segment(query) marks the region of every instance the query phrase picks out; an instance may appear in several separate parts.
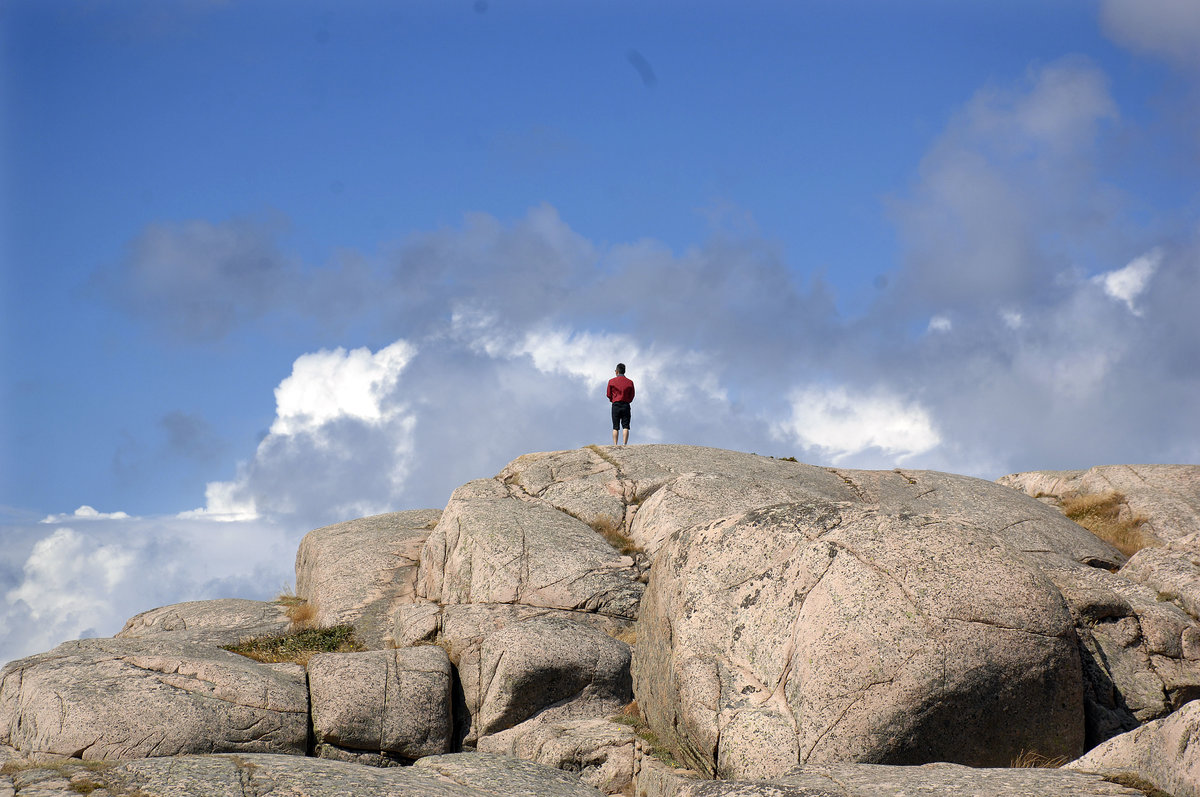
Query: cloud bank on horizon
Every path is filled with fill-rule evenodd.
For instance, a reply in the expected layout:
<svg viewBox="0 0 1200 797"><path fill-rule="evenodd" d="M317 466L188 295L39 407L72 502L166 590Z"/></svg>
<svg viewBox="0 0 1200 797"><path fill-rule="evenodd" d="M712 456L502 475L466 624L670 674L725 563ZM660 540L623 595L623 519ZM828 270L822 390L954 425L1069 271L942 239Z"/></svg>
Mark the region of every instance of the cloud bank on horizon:
<svg viewBox="0 0 1200 797"><path fill-rule="evenodd" d="M605 382L621 360L637 384L632 440L725 447L850 468L932 468L993 478L1015 470L1142 460L1200 462L1200 419L1191 411L1200 389L1200 230L1193 212L1170 224L1139 224L1135 199L1113 187L1104 164L1127 135L1107 74L1086 58L1070 57L1033 67L1020 79L979 89L934 138L907 190L886 200L900 248L873 298L860 312L846 312L821 276L800 277L768 237L718 219L708 239L679 251L651 238L615 243L588 240L550 203L535 205L514 222L476 211L455 227L420 232L379 251L340 250L327 264L305 263L287 251L288 221L280 216L162 222L148 226L92 282L98 292L154 333L188 346L223 346L247 325L317 324L331 330L356 330L369 345L318 347L297 357L274 391L275 418L233 473L211 475L201 507L181 507L174 516L137 517L110 506L87 507L9 526L0 574L0 661L45 649L66 638L114 633L133 612L181 600L234 595L269 598L290 582L295 545L309 528L378 512L440 506L458 483L490 474L519 454L606 442ZM1154 0L1161 14L1147 14L1145 0L1107 0L1100 20L1115 42L1169 60L1184 75L1200 75L1200 13L1193 4ZM202 446L205 421L175 414L169 424L180 444Z"/></svg>

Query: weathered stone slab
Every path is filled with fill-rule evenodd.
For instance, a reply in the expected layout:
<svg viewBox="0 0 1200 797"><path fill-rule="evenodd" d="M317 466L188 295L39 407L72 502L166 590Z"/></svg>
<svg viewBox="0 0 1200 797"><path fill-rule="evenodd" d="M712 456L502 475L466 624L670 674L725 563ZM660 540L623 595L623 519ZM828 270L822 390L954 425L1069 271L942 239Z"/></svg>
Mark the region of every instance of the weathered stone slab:
<svg viewBox="0 0 1200 797"><path fill-rule="evenodd" d="M1176 797L1200 797L1200 699L1189 703L1171 715L1148 723L1129 732L1106 741L1077 760L1067 765L1070 769L1106 775L1114 775L1131 772Z"/></svg>
<svg viewBox="0 0 1200 797"><path fill-rule="evenodd" d="M20 797L76 797L81 794L109 797L240 797L269 794L273 797L504 797L599 797L600 793L567 773L537 764L506 757L469 753L425 758L426 765L385 768L366 767L341 761L265 754L195 755L116 762L61 761L0 777L0 790L7 780L17 786Z"/></svg>
<svg viewBox="0 0 1200 797"><path fill-rule="evenodd" d="M290 623L285 607L278 603L238 599L216 599L180 603L143 612L128 620L116 637L121 638L169 638L179 641L201 642L214 646L234 645L246 638L281 634L288 630Z"/></svg>
<svg viewBox="0 0 1200 797"><path fill-rule="evenodd" d="M590 611L634 619L643 588L632 559L619 553L595 529L539 499L520 496L498 480L472 481L454 491L444 513L423 548L416 592L420 597L440 603L517 603L537 607Z"/></svg>
<svg viewBox="0 0 1200 797"><path fill-rule="evenodd" d="M842 761L913 763L950 759L974 765L1007 764L1024 749L1064 756L1083 749L1082 677L1073 620L1056 588L1021 552L997 538L1005 519L988 518L975 525L967 505L954 512L920 514L909 505L810 502L773 507L677 532L659 553L643 603L634 655L635 692L652 729L683 761L705 773L763 773L763 750L797 750L797 764Z"/></svg>
<svg viewBox="0 0 1200 797"><path fill-rule="evenodd" d="M296 558L296 594L316 607L316 622L320 625L353 624L360 641L369 648L383 649L390 630L391 614L396 606L413 600L419 553L441 512L437 510L415 510L383 514L353 520L310 531L301 541Z"/></svg>
<svg viewBox="0 0 1200 797"><path fill-rule="evenodd" d="M499 733L481 738L478 744L479 751L496 753L533 761L577 774L582 781L595 787L606 794L626 794L632 785L637 737L631 728L603 719L564 720L560 721L539 716Z"/></svg>
<svg viewBox="0 0 1200 797"><path fill-rule="evenodd" d="M1120 570L1119 575L1134 582L1143 584L1154 591L1161 600L1168 600L1179 606L1194 619L1200 619L1200 532L1164 546L1148 547L1136 552Z"/></svg>
<svg viewBox="0 0 1200 797"><path fill-rule="evenodd" d="M408 759L449 752L452 743L451 694L452 679L450 662L445 651L435 646L428 645L397 650L319 654L309 659L308 672L313 728L319 743L377 754L388 753Z"/></svg>
<svg viewBox="0 0 1200 797"><path fill-rule="evenodd" d="M27 753L48 753L92 759L121 759L203 752L274 752L303 755L307 747L308 697L303 668L297 665L262 665L235 654L207 646L162 639L91 639L64 643L50 652L9 663L0 674L0 741Z"/></svg>
<svg viewBox="0 0 1200 797"><path fill-rule="evenodd" d="M696 773L673 769L653 759L643 759L638 770L634 793L641 797L911 797L916 794L926 797L1143 797L1142 792L1105 781L1099 776L1058 769L1034 768L972 768L954 764L936 763L919 766L893 766L866 764L847 764L803 767L769 781L713 781L699 778Z"/></svg>
<svg viewBox="0 0 1200 797"><path fill-rule="evenodd" d="M630 650L628 645L588 626L560 617L545 617L525 620L488 635L483 641L481 651L480 704L476 726L479 738L508 729L538 714L546 713L557 719L611 716L633 699L630 671Z"/></svg>
<svg viewBox="0 0 1200 797"><path fill-rule="evenodd" d="M487 794L508 797L597 797L602 793L579 780L576 776L532 762L506 756L483 753L462 753L425 757L416 762L412 769L434 772L451 781Z"/></svg>

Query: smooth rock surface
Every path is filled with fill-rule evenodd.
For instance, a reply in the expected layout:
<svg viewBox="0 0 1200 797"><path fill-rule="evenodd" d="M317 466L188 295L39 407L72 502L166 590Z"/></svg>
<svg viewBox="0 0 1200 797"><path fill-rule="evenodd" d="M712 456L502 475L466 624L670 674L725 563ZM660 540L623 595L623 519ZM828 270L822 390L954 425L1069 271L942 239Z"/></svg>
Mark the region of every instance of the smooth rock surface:
<svg viewBox="0 0 1200 797"><path fill-rule="evenodd" d="M378 754L387 753L408 759L449 752L452 744L451 692L452 682L451 665L444 649L427 645L396 650L318 654L309 659L308 672L313 727L318 743Z"/></svg>
<svg viewBox="0 0 1200 797"><path fill-rule="evenodd" d="M1131 772L1176 797L1200 797L1200 699L1189 703L1167 717L1150 722L1129 732L1106 741L1077 760L1067 765L1070 769L1107 775Z"/></svg>
<svg viewBox="0 0 1200 797"><path fill-rule="evenodd" d="M91 639L64 643L51 651L9 663L0 674L0 741L25 753L39 752L93 759L121 759L203 752L270 752L305 755L308 730L308 696L303 668L297 665L263 665L221 649L163 639Z"/></svg>
<svg viewBox="0 0 1200 797"><path fill-rule="evenodd" d="M174 640L200 642L215 646L234 645L249 637L271 636L284 633L289 629L290 623L285 607L279 603L237 599L217 599L180 603L143 612L129 619L116 637L123 638L169 637Z"/></svg>
<svg viewBox="0 0 1200 797"><path fill-rule="evenodd" d="M512 797L596 797L601 793L571 774L536 763L510 757L485 753L461 753L426 757L416 762L412 769L433 772L452 782L487 793Z"/></svg>
<svg viewBox="0 0 1200 797"><path fill-rule="evenodd" d="M971 506L975 522L1024 552L1055 552L1081 563L1117 567L1125 557L1054 510L983 480L931 471L865 471L825 468L734 451L683 445L639 445L621 447L591 446L575 450L522 455L505 467L497 477L518 494L544 501L588 523L619 527L652 556L674 531L771 504L815 498L863 503L906 504L916 511L952 514Z"/></svg>
<svg viewBox="0 0 1200 797"><path fill-rule="evenodd" d="M1147 521L1143 528L1164 542L1170 542L1200 532L1200 465L1108 465L1073 471L1032 471L1008 475L996 481L1034 496L1059 500L1068 494L1092 494L1114 491L1124 495L1130 512L1146 516Z"/></svg>
<svg viewBox="0 0 1200 797"><path fill-rule="evenodd" d="M419 553L440 515L439 510L414 510L365 517L317 529L306 534L298 548L295 567L297 595L316 607L316 623L322 626L353 624L360 641L370 649L383 649L390 630L391 614L396 606L413 600Z"/></svg>
<svg viewBox="0 0 1200 797"><path fill-rule="evenodd" d="M478 751L502 754L536 762L577 774L581 780L607 794L623 794L629 790L633 779L637 737L631 728L605 719L555 720L539 716L502 732L479 739Z"/></svg>
<svg viewBox="0 0 1200 797"><path fill-rule="evenodd" d="M236 755L192 755L111 763L98 768L79 761L65 761L19 773L8 779L18 785L20 797L70 797L90 793L99 797L247 797L252 794L275 797L517 797L599 797L600 793L561 771L524 761L481 754L462 754L426 758L427 765L380 769L332 760L263 754ZM0 794L5 782L0 778Z"/></svg>
<svg viewBox="0 0 1200 797"><path fill-rule="evenodd" d="M1142 792L1105 781L1099 776L1059 769L1033 768L971 768L954 764L936 763L919 766L891 766L867 764L846 764L803 767L768 781L716 781L699 779L694 773L673 769L652 759L644 759L638 773L634 789L638 797L914 797L918 795L925 797L1144 797Z"/></svg>
<svg viewBox="0 0 1200 797"><path fill-rule="evenodd" d="M419 597L441 603L515 603L546 608L589 611L633 619L644 587L630 557L620 554L593 528L540 499L524 496L496 479L469 482L454 491L443 514L422 550L417 589Z"/></svg>
<svg viewBox="0 0 1200 797"><path fill-rule="evenodd" d="M906 763L951 760L974 765L1006 765L1024 749L1071 757L1084 749L1083 678L1072 618L1056 588L1018 549L1004 542L1005 534L1023 525L1022 539L1046 538L1027 513L995 518L988 507L950 502L955 511L920 511L880 490L865 489L864 496L883 498L884 504L818 501L772 507L677 532L659 552L639 618L633 675L639 703L653 731L683 762L705 773L781 774L786 760L772 762L781 772L762 772L762 749L797 750L797 764L843 761ZM978 491L1010 492L982 481Z"/></svg>

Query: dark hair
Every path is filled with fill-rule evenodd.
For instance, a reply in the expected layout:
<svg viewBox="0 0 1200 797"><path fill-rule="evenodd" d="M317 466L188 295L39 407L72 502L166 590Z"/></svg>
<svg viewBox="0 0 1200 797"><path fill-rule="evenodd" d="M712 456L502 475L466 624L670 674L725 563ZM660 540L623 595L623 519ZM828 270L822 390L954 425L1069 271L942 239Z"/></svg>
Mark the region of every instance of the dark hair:
<svg viewBox="0 0 1200 797"><path fill-rule="evenodd" d="M626 368L625 363L619 363L616 365L616 369L619 374L625 374Z"/></svg>

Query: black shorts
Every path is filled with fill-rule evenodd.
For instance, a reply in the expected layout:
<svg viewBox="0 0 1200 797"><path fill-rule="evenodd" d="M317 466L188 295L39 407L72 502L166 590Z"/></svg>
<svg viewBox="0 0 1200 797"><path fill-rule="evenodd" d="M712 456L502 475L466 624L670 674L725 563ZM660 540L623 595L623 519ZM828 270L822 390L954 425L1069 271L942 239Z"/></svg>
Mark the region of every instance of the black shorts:
<svg viewBox="0 0 1200 797"><path fill-rule="evenodd" d="M611 406L611 410L613 426L614 431L622 427L626 429L630 429L630 421L631 417L630 406L629 402L612 402Z"/></svg>

